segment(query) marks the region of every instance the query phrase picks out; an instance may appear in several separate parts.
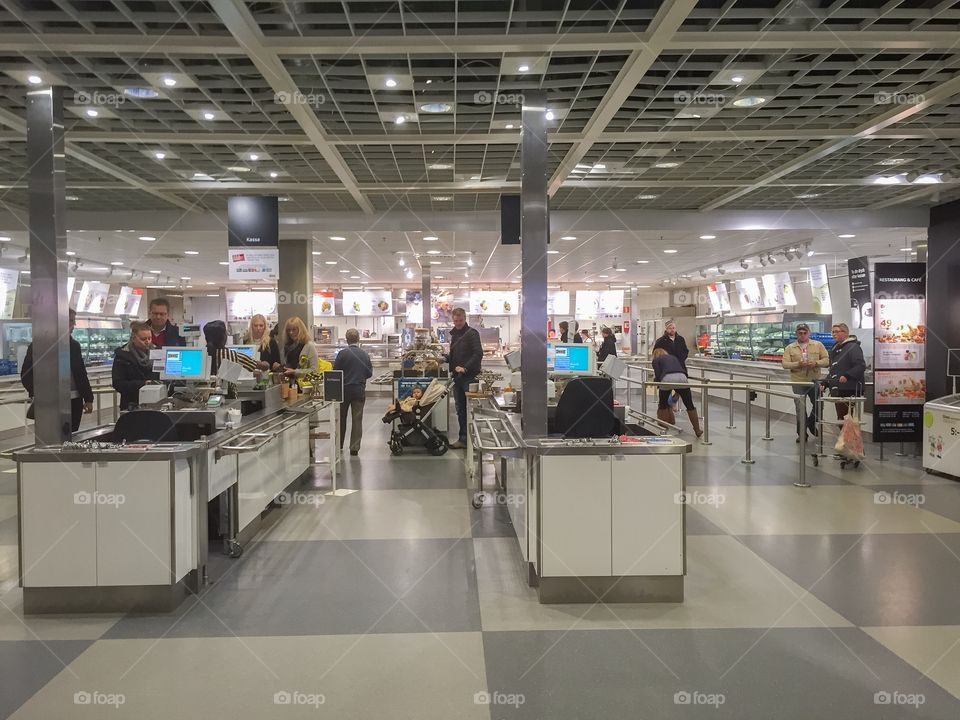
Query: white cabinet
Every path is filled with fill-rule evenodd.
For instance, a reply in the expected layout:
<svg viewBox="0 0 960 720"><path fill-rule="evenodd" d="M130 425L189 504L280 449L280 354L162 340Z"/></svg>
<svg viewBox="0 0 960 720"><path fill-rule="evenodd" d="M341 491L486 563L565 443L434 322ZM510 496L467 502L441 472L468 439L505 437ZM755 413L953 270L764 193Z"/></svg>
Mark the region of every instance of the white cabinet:
<svg viewBox="0 0 960 720"><path fill-rule="evenodd" d="M304 415L303 419L289 426L255 452L242 453L238 455L238 522L241 530L260 515L266 506L309 466L309 427L308 416Z"/></svg>
<svg viewBox="0 0 960 720"><path fill-rule="evenodd" d="M684 548L683 506L677 497L683 491L682 456L669 454L581 455L555 455L541 457L540 487L542 533L540 539L540 577L676 576L684 574Z"/></svg>

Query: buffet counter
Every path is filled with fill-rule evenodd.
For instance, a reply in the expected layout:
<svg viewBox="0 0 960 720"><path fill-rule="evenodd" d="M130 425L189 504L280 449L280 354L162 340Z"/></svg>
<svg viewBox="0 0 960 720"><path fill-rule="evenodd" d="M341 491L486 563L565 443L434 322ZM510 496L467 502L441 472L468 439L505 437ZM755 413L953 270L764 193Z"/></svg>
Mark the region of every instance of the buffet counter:
<svg viewBox="0 0 960 720"><path fill-rule="evenodd" d="M208 548L208 500L222 495L221 512L228 542L235 546L255 529L265 508L303 473L310 464L309 419L331 403L304 399L244 416L235 427L216 431L191 442L118 444L112 442L112 426L103 426L79 435L84 440L59 447L38 447L15 452L18 476L20 576L26 613L75 612L164 611L174 609L190 590L197 593L205 580Z"/></svg>
<svg viewBox="0 0 960 720"><path fill-rule="evenodd" d="M523 440L519 414L501 411L491 399L473 399L472 417L476 420L470 440L477 451L500 458L498 471L521 554L528 567L530 584L537 587L540 603L596 602L601 596L606 603L637 602L682 602L685 569L685 458L691 445L671 436L647 436L631 438L637 442L622 442L616 439L572 440L550 438Z"/></svg>

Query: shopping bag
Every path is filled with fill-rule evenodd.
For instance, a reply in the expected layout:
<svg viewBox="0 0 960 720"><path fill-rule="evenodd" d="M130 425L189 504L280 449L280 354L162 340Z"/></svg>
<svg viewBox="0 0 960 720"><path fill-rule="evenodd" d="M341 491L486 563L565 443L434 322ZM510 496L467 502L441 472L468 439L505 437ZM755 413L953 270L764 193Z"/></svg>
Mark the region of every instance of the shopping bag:
<svg viewBox="0 0 960 720"><path fill-rule="evenodd" d="M864 455L863 439L859 423L852 415L848 415L844 420L835 448L838 453L852 460L858 461L863 459Z"/></svg>

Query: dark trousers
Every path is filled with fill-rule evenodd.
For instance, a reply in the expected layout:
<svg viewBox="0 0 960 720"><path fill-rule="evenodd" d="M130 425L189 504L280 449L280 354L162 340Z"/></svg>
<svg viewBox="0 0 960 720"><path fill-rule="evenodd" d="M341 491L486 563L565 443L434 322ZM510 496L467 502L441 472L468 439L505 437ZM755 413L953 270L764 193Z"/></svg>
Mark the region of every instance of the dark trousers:
<svg viewBox="0 0 960 720"><path fill-rule="evenodd" d="M351 414L350 452L359 452L362 438L362 419L365 401L365 387L357 385L346 385L344 389L344 399L340 406L340 426L339 441L341 450L344 445L348 412Z"/></svg>
<svg viewBox="0 0 960 720"><path fill-rule="evenodd" d="M82 418L84 402L82 398L71 398L71 408L72 430L74 432L78 431Z"/></svg>
<svg viewBox="0 0 960 720"><path fill-rule="evenodd" d="M838 403L834 403L838 421L844 420L849 411L849 403L836 402ZM838 397L853 397L858 393L854 390L831 389L830 392L831 396Z"/></svg>
<svg viewBox="0 0 960 720"><path fill-rule="evenodd" d="M818 395L819 385L804 384L806 385L793 385L793 392L798 395L803 395L804 418L797 417L797 432L798 436L802 432L804 427L812 433L815 429L819 419L818 412ZM807 415L806 408L806 398L810 399L812 406L811 412Z"/></svg>
<svg viewBox="0 0 960 720"><path fill-rule="evenodd" d="M459 440L465 443L467 438L467 403L466 392L469 385L475 381L477 375L470 375L466 376L462 376L454 380L454 387L453 392L459 428Z"/></svg>
<svg viewBox="0 0 960 720"><path fill-rule="evenodd" d="M695 411L696 409L693 401L691 388L677 388L676 390L687 411ZM669 397L674 390L666 389L659 391L659 396L658 409L667 409L669 406Z"/></svg>

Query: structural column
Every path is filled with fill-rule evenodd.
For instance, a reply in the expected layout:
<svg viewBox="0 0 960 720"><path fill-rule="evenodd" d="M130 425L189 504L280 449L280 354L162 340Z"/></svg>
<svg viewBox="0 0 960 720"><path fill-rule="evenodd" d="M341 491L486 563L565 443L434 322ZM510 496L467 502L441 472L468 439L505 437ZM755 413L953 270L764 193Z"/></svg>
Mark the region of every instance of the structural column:
<svg viewBox="0 0 960 720"><path fill-rule="evenodd" d="M546 94L542 91L525 92L522 110L521 162L521 245L522 267L521 366L522 404L522 430L525 438L545 437L547 433L547 253L549 229L546 117Z"/></svg>
<svg viewBox="0 0 960 720"><path fill-rule="evenodd" d="M277 302L278 317L281 330L290 317L301 317L308 329L312 329L313 321L313 308L312 303L313 289L312 268L313 270L312 241L304 239L279 240L279 272ZM283 340L282 335L278 340L282 346Z"/></svg>
<svg viewBox="0 0 960 720"><path fill-rule="evenodd" d="M952 381L947 378L947 349L960 348L960 201L954 201L931 208L927 245L927 276L926 299L927 310L926 357L926 377L927 399L934 399L952 392Z"/></svg>
<svg viewBox="0 0 960 720"><path fill-rule="evenodd" d="M422 327L430 329L432 325L432 298L431 275L430 266L428 265L421 269L422 277L422 302L423 312Z"/></svg>
<svg viewBox="0 0 960 720"><path fill-rule="evenodd" d="M27 91L27 140L29 203L29 242L31 281L31 315L33 322L33 354L35 437L37 445L58 445L71 437L70 372L65 220L65 168L62 88L47 88Z"/></svg>
<svg viewBox="0 0 960 720"><path fill-rule="evenodd" d="M638 300L636 288L632 288L629 292L630 311L628 316L629 326L629 333L628 331L629 341L630 353L633 357L638 355L638 329L637 324L638 310L637 306Z"/></svg>

